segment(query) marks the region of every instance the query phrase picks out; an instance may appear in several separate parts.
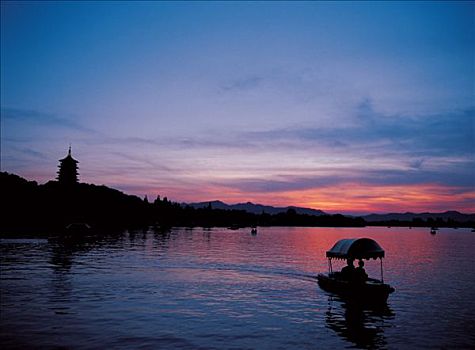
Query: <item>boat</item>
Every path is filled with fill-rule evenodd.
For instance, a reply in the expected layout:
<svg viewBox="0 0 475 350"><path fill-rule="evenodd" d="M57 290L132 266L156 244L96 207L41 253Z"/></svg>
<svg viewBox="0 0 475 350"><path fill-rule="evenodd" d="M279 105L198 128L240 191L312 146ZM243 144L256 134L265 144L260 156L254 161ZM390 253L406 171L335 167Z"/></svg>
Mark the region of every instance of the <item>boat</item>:
<svg viewBox="0 0 475 350"><path fill-rule="evenodd" d="M389 295L396 290L388 284L384 283L382 259L384 258L385 252L377 242L369 238L359 238L355 239L343 239L338 241L326 254L329 264L329 270L328 274L318 274L317 278L319 286L325 291L336 294L341 297L349 301L355 301L358 303L386 303ZM332 259L351 260L364 260L377 259L380 258L381 274L381 279L368 278L364 281L357 282L347 278L340 272L334 272L332 266Z"/></svg>
<svg viewBox="0 0 475 350"><path fill-rule="evenodd" d="M91 229L91 227L89 224L82 222L76 222L69 224L64 228L70 232L82 232L87 231Z"/></svg>
<svg viewBox="0 0 475 350"><path fill-rule="evenodd" d="M83 238L92 232L92 229L90 225L84 222L74 222L65 226L63 230L60 235L63 238L72 239L72 238L76 239Z"/></svg>
<svg viewBox="0 0 475 350"><path fill-rule="evenodd" d="M54 234L47 239L54 241L59 241L62 243L68 243L66 244L75 243L73 244L85 242L91 239L94 232L93 228L88 224L84 222L73 222L63 227L63 229L59 230Z"/></svg>
<svg viewBox="0 0 475 350"><path fill-rule="evenodd" d="M251 230L251 234L253 235L257 235L257 227L252 227Z"/></svg>

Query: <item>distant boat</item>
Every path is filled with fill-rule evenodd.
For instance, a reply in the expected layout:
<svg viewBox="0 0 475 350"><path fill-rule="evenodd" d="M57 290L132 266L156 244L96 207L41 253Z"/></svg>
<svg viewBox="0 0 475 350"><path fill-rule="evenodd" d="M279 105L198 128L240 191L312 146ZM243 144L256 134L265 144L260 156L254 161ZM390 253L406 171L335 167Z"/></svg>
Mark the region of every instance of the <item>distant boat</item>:
<svg viewBox="0 0 475 350"><path fill-rule="evenodd" d="M88 233L91 231L91 227L89 224L82 222L77 222L69 224L68 224L63 232L63 236L67 236L68 237L73 236L77 237L86 233Z"/></svg>
<svg viewBox="0 0 475 350"><path fill-rule="evenodd" d="M238 230L240 228L239 225L235 224L232 225L227 228L230 230Z"/></svg>
<svg viewBox="0 0 475 350"><path fill-rule="evenodd" d="M67 225L61 230L55 234L48 238L54 240L58 240L65 243L73 243L82 242L88 240L93 236L90 235L94 232L92 228L89 224L82 222L75 222Z"/></svg>
<svg viewBox="0 0 475 350"><path fill-rule="evenodd" d="M256 227L252 227L251 232L252 235L257 235L257 228Z"/></svg>
<svg viewBox="0 0 475 350"><path fill-rule="evenodd" d="M363 303L379 304L387 301L389 294L393 293L395 289L389 285L384 283L383 278L382 258L384 257L385 252L376 241L368 238L361 238L357 239L344 239L340 240L326 253L329 263L329 274L318 274L317 279L319 285L323 290L337 294L346 299ZM333 272L332 267L332 259L376 259L379 258L381 263L381 280L369 278L365 281L359 282L355 282L344 278L341 272Z"/></svg>
<svg viewBox="0 0 475 350"><path fill-rule="evenodd" d="M76 222L78 223L74 223L68 224L65 228L68 230L87 230L91 229L91 226L89 224L81 222Z"/></svg>
<svg viewBox="0 0 475 350"><path fill-rule="evenodd" d="M431 227L430 232L432 234L436 234L438 229L437 227Z"/></svg>

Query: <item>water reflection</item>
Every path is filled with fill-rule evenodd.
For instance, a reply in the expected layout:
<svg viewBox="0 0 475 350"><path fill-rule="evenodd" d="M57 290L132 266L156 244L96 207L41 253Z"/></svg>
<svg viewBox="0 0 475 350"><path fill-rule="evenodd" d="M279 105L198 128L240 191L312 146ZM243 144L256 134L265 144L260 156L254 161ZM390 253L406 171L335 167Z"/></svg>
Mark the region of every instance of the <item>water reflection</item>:
<svg viewBox="0 0 475 350"><path fill-rule="evenodd" d="M176 228L169 230L153 227L147 233L141 230L112 233L104 233L78 240L40 240L0 239L0 348L161 348L172 349L195 348L208 349L235 348L292 349L373 348L377 349L474 348L474 281L473 276L475 236L469 231L440 231L434 237L425 230L366 228L362 229L302 228L261 228L255 237L246 229L230 231L226 229L194 229ZM376 309L359 309L321 290L315 280L316 273L327 270L325 251L338 239L357 236L375 238L387 250L386 279L398 289L389 299L390 308ZM367 269L370 275L379 273L379 265L371 264Z"/></svg>
<svg viewBox="0 0 475 350"><path fill-rule="evenodd" d="M48 242L51 248L51 255L50 262L55 272L61 273L65 273L69 272L73 264L74 256L79 254L83 254L91 250L100 240L100 236L87 235L85 236L70 237L72 236L65 237L59 236L48 238Z"/></svg>
<svg viewBox="0 0 475 350"><path fill-rule="evenodd" d="M330 296L328 300L328 309L325 316L326 327L336 332L341 338L354 344L357 348L370 349L381 349L386 348L388 344L384 335L384 329L392 326L390 320L394 319L395 313L386 305L367 307L363 307L358 304L343 301L337 297Z"/></svg>
<svg viewBox="0 0 475 350"><path fill-rule="evenodd" d="M68 315L71 311L71 302L73 290L72 274L71 270L74 264L74 260L76 256L86 253L91 250L94 245L96 238L92 236L66 237L58 236L56 237L51 237L48 241L50 248L50 265L53 271L51 282L51 292L49 295L50 304L48 308L58 315Z"/></svg>
<svg viewBox="0 0 475 350"><path fill-rule="evenodd" d="M73 264L73 256L77 249L78 245L77 243L72 243L67 241L61 240L50 240L49 242L51 245L51 255L50 262L52 267L55 272L62 274L69 272Z"/></svg>

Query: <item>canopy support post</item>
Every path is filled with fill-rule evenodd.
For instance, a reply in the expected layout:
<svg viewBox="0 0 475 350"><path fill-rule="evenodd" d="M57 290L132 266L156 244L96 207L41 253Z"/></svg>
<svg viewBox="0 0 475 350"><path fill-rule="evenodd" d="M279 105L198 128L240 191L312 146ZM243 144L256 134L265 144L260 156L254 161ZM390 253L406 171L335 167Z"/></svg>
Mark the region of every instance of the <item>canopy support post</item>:
<svg viewBox="0 0 475 350"><path fill-rule="evenodd" d="M332 265L331 258L328 258L329 266L329 274L333 273L332 272Z"/></svg>
<svg viewBox="0 0 475 350"><path fill-rule="evenodd" d="M382 258L380 258L380 262L381 276L381 282L384 283L383 272L383 265Z"/></svg>

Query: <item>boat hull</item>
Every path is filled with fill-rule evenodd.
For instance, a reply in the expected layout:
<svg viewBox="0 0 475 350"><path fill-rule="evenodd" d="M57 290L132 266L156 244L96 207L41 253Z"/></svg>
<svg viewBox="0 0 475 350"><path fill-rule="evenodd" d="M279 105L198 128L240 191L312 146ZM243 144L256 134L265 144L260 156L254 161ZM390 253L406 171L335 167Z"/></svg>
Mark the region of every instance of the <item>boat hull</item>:
<svg viewBox="0 0 475 350"><path fill-rule="evenodd" d="M357 284L330 276L322 274L318 274L317 278L319 286L324 290L328 292L334 293L347 300L375 304L386 303L389 296L394 290L394 288L388 285L372 279L362 284Z"/></svg>

